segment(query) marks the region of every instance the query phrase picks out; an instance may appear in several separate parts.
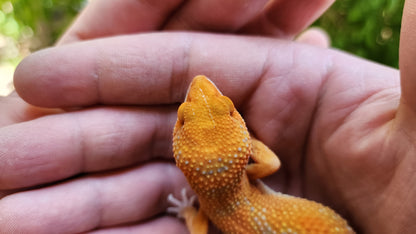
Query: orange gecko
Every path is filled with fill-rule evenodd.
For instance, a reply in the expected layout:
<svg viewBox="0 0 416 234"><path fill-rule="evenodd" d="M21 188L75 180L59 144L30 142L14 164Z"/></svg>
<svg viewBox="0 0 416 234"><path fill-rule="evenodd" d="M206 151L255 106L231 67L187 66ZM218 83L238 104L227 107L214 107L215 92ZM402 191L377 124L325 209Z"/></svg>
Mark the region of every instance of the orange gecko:
<svg viewBox="0 0 416 234"><path fill-rule="evenodd" d="M173 151L177 166L181 169L198 198L199 202L199 211L192 204L195 197L188 199L185 190L182 191L182 201L169 194L168 199L175 207L170 207L168 211L176 213L180 217L185 219L188 228L192 234L206 234L208 230L208 219L224 233L298 233L355 233L345 220L332 210L324 205L311 201L275 192L262 183L258 179L274 173L280 167L280 162L275 154L261 142L251 137L242 118L235 108L232 101L227 97L222 95L213 82L204 76L196 76L191 83L184 103L179 107L177 120L173 135ZM248 164L250 157L253 163Z"/></svg>

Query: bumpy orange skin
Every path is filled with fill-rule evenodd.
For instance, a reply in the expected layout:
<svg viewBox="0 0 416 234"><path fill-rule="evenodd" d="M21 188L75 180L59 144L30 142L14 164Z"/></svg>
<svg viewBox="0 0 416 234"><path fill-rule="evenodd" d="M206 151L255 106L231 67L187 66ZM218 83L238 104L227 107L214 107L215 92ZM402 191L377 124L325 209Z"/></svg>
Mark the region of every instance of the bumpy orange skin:
<svg viewBox="0 0 416 234"><path fill-rule="evenodd" d="M185 101L178 110L178 119L174 129L173 144L174 155L177 165L184 173L193 190L197 193L201 209L218 228L225 233L354 233L345 220L329 208L312 201L278 193L266 193L251 184L246 173L246 167L252 152L251 139L243 119L234 107L230 99L222 95L212 82L204 76L196 76L191 84Z"/></svg>

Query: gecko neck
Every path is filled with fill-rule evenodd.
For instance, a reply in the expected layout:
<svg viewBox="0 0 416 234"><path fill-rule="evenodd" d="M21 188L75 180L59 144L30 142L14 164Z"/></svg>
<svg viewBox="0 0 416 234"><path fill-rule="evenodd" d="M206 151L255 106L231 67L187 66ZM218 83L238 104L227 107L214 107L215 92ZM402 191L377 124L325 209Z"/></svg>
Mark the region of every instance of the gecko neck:
<svg viewBox="0 0 416 234"><path fill-rule="evenodd" d="M206 212L208 216L213 215L222 215L218 213L219 212L218 207L224 207L221 210L223 216L227 216L243 205L249 204L250 202L247 198L258 190L251 184L245 172L244 172L239 183L231 189L218 190L210 193L201 193L201 191L196 191L202 209Z"/></svg>

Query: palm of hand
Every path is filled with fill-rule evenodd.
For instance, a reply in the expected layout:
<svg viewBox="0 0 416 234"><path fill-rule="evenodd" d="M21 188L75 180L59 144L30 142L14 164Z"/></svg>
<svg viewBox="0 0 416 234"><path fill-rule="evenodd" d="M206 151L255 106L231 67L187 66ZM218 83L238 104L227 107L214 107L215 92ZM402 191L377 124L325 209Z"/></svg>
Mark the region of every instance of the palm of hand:
<svg viewBox="0 0 416 234"><path fill-rule="evenodd" d="M131 104L146 105L178 102L187 85L183 78L203 73L212 78L236 104L254 135L276 151L282 162L283 168L270 180L282 191L303 196L329 204L346 215L361 231L395 233L402 231L387 223L410 227L410 221L416 214L405 207L412 200L405 194L415 194L415 188L405 185L410 181L415 163L411 156L414 151L412 141L413 112L407 109L408 105L398 105L399 95L398 72L330 51L313 49L279 41L237 37L224 37L209 35L182 35L174 33L170 35L135 35L111 38L56 48L34 56L22 66L17 82L20 94L32 103L45 106L87 106L98 103L107 104ZM25 126L35 123L48 130L52 120L61 124L70 114L73 120L92 120L112 126L121 122L120 116L131 116L123 120L139 119L139 127L122 129L123 133L140 132L131 135L135 145L124 142L124 150L118 155L123 164L115 165L105 157L93 158L103 153L94 143L90 144L91 154L84 155L74 151L74 144L68 148L67 163L86 157L88 164L74 166L74 172L64 177L57 176L54 170L48 171L49 178L39 176L44 181L35 181L39 175L14 178L2 186L31 186L67 178L75 173L105 170L137 163L137 153L145 162L153 156L168 155L170 132L157 130L147 127L154 125L164 129L172 129L173 108L160 107L157 112L148 109L128 110L114 110L103 106L102 110L90 109L49 118L48 124L37 120ZM109 193L107 202L91 204L83 217L84 229L109 226L154 218L152 215L163 210L161 206L156 206L152 209L136 209L130 213L118 213L124 205L110 207L113 193ZM137 168L157 178L143 196L151 201L183 184L179 173L167 170L171 165L152 164ZM67 191L74 191L73 185L89 185L93 176L87 176L60 185L47 187L38 193L38 198L48 194L54 203L67 204L61 197L68 197ZM38 208L43 212L23 213L22 220L31 220L35 227L59 228L68 223L54 216L44 217L46 206ZM29 113L25 104L17 107L21 114L13 119L2 119L3 126L15 122L28 120L47 114L50 110L33 110ZM141 185L131 170L123 170L118 173L101 174L105 180L118 179L123 174L136 184ZM58 212L74 222L79 221L80 216L67 216L73 211L87 207L77 200L73 207L65 207ZM155 221L136 226L165 228L178 227L178 222L155 219ZM128 207L134 207L137 189L129 190L116 183L119 194L129 194L131 199L124 199ZM34 199L30 189L27 193L15 194L14 201ZM105 194L105 189L114 188L114 184L106 183L97 190ZM154 152L150 140L160 144L162 150ZM186 51L186 45L177 42L192 41L192 51ZM131 55L132 68L126 62L125 55ZM120 80L120 89L114 89L114 79ZM103 213L107 214L98 225L95 221ZM85 201L91 191L87 190L80 200ZM187 52L189 61L178 62ZM57 129L66 133L72 125ZM5 200L1 205L11 205L13 199ZM5 217L0 224L7 225L10 217ZM175 94L168 96L166 90L175 90ZM415 60L409 55L407 61L412 64ZM414 90L411 82L407 81L409 90ZM82 95L74 98L73 90ZM97 76L102 86L96 87ZM68 143L65 138L60 138L60 143ZM50 64L62 64L58 69ZM55 87L45 93L44 88ZM151 89L158 95L148 94ZM44 151L54 156L54 151ZM230 80L238 76L241 80ZM79 54L89 55L82 58ZM408 42L410 48L416 48ZM96 73L98 67L102 73ZM96 213L90 211L101 210Z"/></svg>
<svg viewBox="0 0 416 234"><path fill-rule="evenodd" d="M273 76L262 79L270 93L260 84L242 111L247 114L245 118L255 135L275 150L282 161L282 167L277 175L267 180L279 190L302 196L325 203L337 209L353 223L358 230L370 232L378 231L381 223L387 213L400 208L396 206L397 198L404 195L397 191L401 181L409 181L412 174L402 169L415 163L409 156L412 152L407 152L398 141L410 146L410 133L406 134L402 119L397 114L400 96L399 76L396 71L385 69L383 77L369 71L351 70L347 62L344 66L330 62L335 65L317 79L313 79L315 74L308 75L310 85L304 85L305 81L299 78L302 71L295 71L285 79L292 81L292 89L287 92L281 92L281 84L273 81ZM390 226L386 232L396 232L396 227ZM308 61L303 60L303 66L308 67ZM277 93L283 96L270 98ZM354 68L354 60L350 63ZM382 69L374 67L374 71ZM361 77L353 76L361 73ZM394 218L400 219L400 215Z"/></svg>
<svg viewBox="0 0 416 234"><path fill-rule="evenodd" d="M396 170L395 163L390 161L399 159L390 156L398 153L388 141L392 141L399 122L393 121L399 97L397 71L372 64L335 52L289 43L278 43L274 40L260 39L255 41L251 38L233 38L213 36L191 35L195 40L193 57L199 58L193 62L188 77L193 77L195 71L207 74L217 84L224 94L230 97L244 117L249 128L256 137L264 142L277 153L282 162L282 169L270 180L281 191L310 198L330 205L345 215L360 229L371 231L386 216L380 211L380 219L373 219L373 226L367 218L380 204L376 197L383 198L386 194L384 190L387 181ZM156 84L150 84L150 88L164 90L166 83L185 86L181 89L186 90L187 82L166 82L172 78L170 74L157 74ZM143 40L143 44L153 40L153 35L134 38L122 38L127 48L130 43L136 44L138 39ZM216 50L205 51L208 42L229 49L221 52L222 56L218 58ZM240 53L240 48L250 48L248 57L241 57L228 64L229 58L235 58L236 53ZM44 59L56 60L60 53L66 53L70 57L64 47L62 50L50 51L50 56ZM137 85L126 85L123 92L137 93ZM286 56L295 55L300 52L302 56L292 59L293 63L281 61ZM170 136L169 130L154 140L165 142ZM176 92L173 97L157 95L151 98L171 98L175 101L181 99ZM182 182L178 173L168 178L178 183ZM205 66L213 61L224 66L214 68ZM150 61L143 68L153 70L156 65ZM163 112L174 116L174 110L169 108ZM169 123L164 122L162 128L173 128ZM42 77L49 83L48 76L62 78L55 75L48 75ZM42 82L37 79L37 84L31 85L42 87ZM238 77L239 80L225 79L225 77ZM164 142L162 151L167 152L167 146ZM35 57L29 63L41 61ZM154 197L154 192L150 191L146 194ZM385 207L386 212L396 207ZM82 51L85 44L76 49ZM268 52L271 48L279 53ZM220 77L210 73L221 73ZM234 47L229 48L231 40ZM145 117L150 112L143 112ZM150 137L153 133L146 131ZM205 53L202 58L199 53ZM175 52L171 56L175 58Z"/></svg>

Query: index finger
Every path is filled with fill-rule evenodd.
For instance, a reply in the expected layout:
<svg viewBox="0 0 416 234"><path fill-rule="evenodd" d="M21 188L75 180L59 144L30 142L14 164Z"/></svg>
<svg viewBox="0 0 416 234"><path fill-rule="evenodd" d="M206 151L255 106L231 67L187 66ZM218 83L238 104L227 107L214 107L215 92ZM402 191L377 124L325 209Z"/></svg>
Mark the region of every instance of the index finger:
<svg viewBox="0 0 416 234"><path fill-rule="evenodd" d="M262 40L249 37L232 37L213 35L182 33L161 33L159 34L147 34L117 37L85 42L48 49L35 53L22 61L17 68L15 74L15 84L16 90L22 98L32 104L45 107L69 107L88 106L98 104L140 104L145 105L174 103L182 101L191 78L200 74L204 74L214 79L231 77L230 81L222 80L226 85L223 89L239 90L239 96L253 88L258 78L262 76L263 71L269 52L269 46L274 45L278 48L282 47L281 54L292 53L283 47L285 43L279 44L274 41ZM274 62L280 66L282 72L287 71L292 64L284 58L279 56ZM245 85L241 86L242 81Z"/></svg>
<svg viewBox="0 0 416 234"><path fill-rule="evenodd" d="M234 31L246 23L260 12L269 0L251 0L247 1L235 0L225 2L220 0L203 1L193 0L189 1L179 0L156 0L151 1L145 0L127 0L121 1L101 0L91 2L61 39L58 44L63 44L78 41L110 36L143 32L155 31L163 29L188 30L232 31Z"/></svg>
<svg viewBox="0 0 416 234"><path fill-rule="evenodd" d="M59 44L110 36L162 30L193 30L217 32L236 32L263 35L272 35L290 38L297 34L317 18L334 0L326 0L301 1L287 0L278 1L264 0L230 0L226 1L218 0L192 0L188 1L176 0L163 1L159 0L150 1L146 0L127 0L121 1L101 0L91 2L83 11L75 22L60 40Z"/></svg>
<svg viewBox="0 0 416 234"><path fill-rule="evenodd" d="M63 44L77 41L90 39L121 34L127 34L137 32L144 32L154 30L161 27L164 23L167 17L181 4L183 0L154 0L150 1L146 0L125 0L121 1L105 0L91 1L78 17L74 23L61 39L58 44Z"/></svg>

